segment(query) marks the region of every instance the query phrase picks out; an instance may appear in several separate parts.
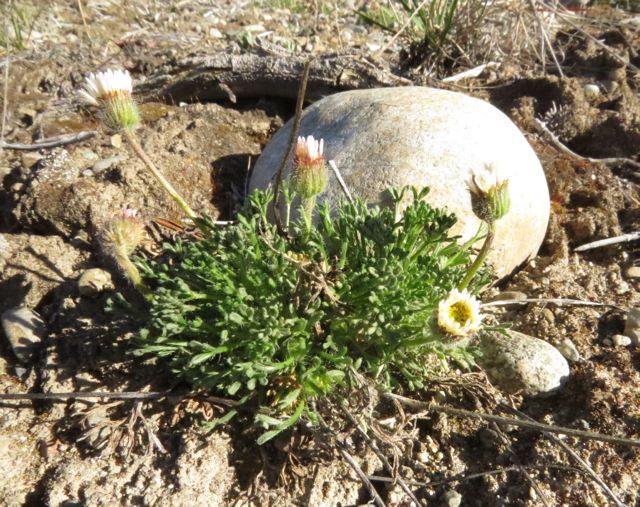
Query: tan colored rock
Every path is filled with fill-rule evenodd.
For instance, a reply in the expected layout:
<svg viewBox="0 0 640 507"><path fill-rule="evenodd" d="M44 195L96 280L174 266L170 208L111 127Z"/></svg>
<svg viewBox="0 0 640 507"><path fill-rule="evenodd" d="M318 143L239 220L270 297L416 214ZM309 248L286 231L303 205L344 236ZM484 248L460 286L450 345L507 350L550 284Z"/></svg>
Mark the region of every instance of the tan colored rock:
<svg viewBox="0 0 640 507"><path fill-rule="evenodd" d="M457 93L422 87L405 87L351 91L333 95L315 103L303 112L299 134L324 138L327 160L335 160L351 192L375 204L384 204L389 201L386 188L410 185L432 187L428 200L437 207L446 207L459 218L453 232L468 240L477 230L480 220L473 214L467 185L471 172L483 169L486 164L493 164L502 176L509 177L512 202L511 212L498 223L495 247L490 257L498 275L502 277L536 253L545 235L549 214L549 192L540 162L520 131L502 112L486 102ZM292 125L290 120L272 139L256 164L250 183L250 189L265 188L275 182L275 174L289 138ZM330 174L329 185L322 197L334 202L343 196L334 174Z"/></svg>

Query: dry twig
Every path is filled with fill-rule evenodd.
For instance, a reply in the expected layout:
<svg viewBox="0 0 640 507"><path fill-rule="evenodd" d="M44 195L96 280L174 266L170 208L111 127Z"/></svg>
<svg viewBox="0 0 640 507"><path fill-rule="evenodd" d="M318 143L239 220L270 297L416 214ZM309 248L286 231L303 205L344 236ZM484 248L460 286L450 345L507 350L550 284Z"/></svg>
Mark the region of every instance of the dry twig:
<svg viewBox="0 0 640 507"><path fill-rule="evenodd" d="M350 421L356 428L370 448L381 461L387 472L393 475L396 481L409 497L418 506L420 505L420 501L416 497L407 484L397 473L394 473L394 469L387 458L378 447L374 439L372 439L362 427L355 417L346 406L346 404L342 404L341 409Z"/></svg>
<svg viewBox="0 0 640 507"><path fill-rule="evenodd" d="M302 112L308 79L309 79L311 60L307 60L304 64L303 74L298 92L295 115L287 148L284 154L277 172L274 193L275 198L274 213L278 229L282 234L284 231L281 219L279 205L279 194L282 183L283 174L287 161L293 153L300 125Z"/></svg>
<svg viewBox="0 0 640 507"><path fill-rule="evenodd" d="M497 306L505 306L519 304L526 304L530 303L541 304L555 304L559 306L567 305L570 306L580 306L603 307L613 308L619 310L624 310L621 307L611 304L574 299L564 298L526 298L523 299L498 300L480 304L482 308Z"/></svg>
<svg viewBox="0 0 640 507"><path fill-rule="evenodd" d="M640 239L640 231L630 233L610 238L599 240L581 245L573 249L576 252L581 252L589 250L612 245L621 243L626 242L634 241Z"/></svg>
<svg viewBox="0 0 640 507"><path fill-rule="evenodd" d="M85 131L77 133L68 134L47 138L30 144L16 143L8 143L0 140L0 148L27 151L33 151L43 149L48 149L83 141L96 135L97 131Z"/></svg>
<svg viewBox="0 0 640 507"><path fill-rule="evenodd" d="M333 160L329 160L329 165L333 171L349 203L353 204L354 200L346 184L343 179L341 174L337 166Z"/></svg>
<svg viewBox="0 0 640 507"><path fill-rule="evenodd" d="M446 413L454 416L475 418L500 424L504 424L517 426L543 432L545 431L553 433L564 434L580 438L600 441L634 447L640 447L640 440L614 436L559 426L547 424L500 416L439 405L416 400L392 393L383 393L382 396L388 399L395 399L406 405L416 409L430 411Z"/></svg>
<svg viewBox="0 0 640 507"><path fill-rule="evenodd" d="M548 128L544 122L536 118L535 120L535 124L540 132L546 135L549 139L559 150L568 155L578 159L594 163L602 163L608 165L618 165L627 164L637 169L640 169L640 162L624 157L593 158L589 157L585 157L576 153L559 140L557 136Z"/></svg>
<svg viewBox="0 0 640 507"><path fill-rule="evenodd" d="M578 462L602 489L617 507L625 507L624 505L611 489L607 485L595 472L590 465L575 452L571 447L551 433L547 432L543 432L543 435L564 449L574 460ZM501 407L506 409L521 417L531 421L535 421L532 418L514 408L507 405L502 405Z"/></svg>

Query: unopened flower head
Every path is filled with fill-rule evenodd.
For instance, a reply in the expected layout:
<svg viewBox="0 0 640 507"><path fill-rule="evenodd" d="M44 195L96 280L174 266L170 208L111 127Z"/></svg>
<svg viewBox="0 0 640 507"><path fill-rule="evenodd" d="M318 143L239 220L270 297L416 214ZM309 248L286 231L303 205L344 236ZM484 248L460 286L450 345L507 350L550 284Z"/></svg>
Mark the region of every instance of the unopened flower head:
<svg viewBox="0 0 640 507"><path fill-rule="evenodd" d="M90 74L86 79L84 89L79 92L80 97L87 103L103 108L105 124L110 128L132 130L138 125L140 119L138 109L132 97L133 84L131 76L127 71L117 70L108 70L94 74Z"/></svg>
<svg viewBox="0 0 640 507"><path fill-rule="evenodd" d="M473 173L468 183L469 189L471 193L473 212L482 220L492 223L504 217L509 211L511 204L508 179L500 177L494 165L488 164L481 170Z"/></svg>
<svg viewBox="0 0 640 507"><path fill-rule="evenodd" d="M454 288L447 298L439 303L437 313L437 322L440 329L444 332L451 335L461 337L475 332L480 328L482 317L480 313L480 303L476 298L465 290L460 291Z"/></svg>
<svg viewBox="0 0 640 507"><path fill-rule="evenodd" d="M137 210L129 208L125 208L120 212L115 214L108 222L105 227L103 235L104 240L107 250L128 256L132 254L144 238L144 225L138 214Z"/></svg>
<svg viewBox="0 0 640 507"><path fill-rule="evenodd" d="M324 191L326 187L328 179L326 164L324 157L324 143L323 139L317 140L311 135L307 137L299 137L296 145L292 178L292 189L303 198L307 199L317 195Z"/></svg>

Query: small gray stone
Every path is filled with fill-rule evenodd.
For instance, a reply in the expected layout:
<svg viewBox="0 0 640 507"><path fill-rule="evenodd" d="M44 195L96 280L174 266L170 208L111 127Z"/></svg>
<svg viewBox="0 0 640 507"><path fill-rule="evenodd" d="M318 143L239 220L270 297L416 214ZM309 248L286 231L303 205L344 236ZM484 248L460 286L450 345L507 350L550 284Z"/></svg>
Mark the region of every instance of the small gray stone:
<svg viewBox="0 0 640 507"><path fill-rule="evenodd" d="M613 343L610 339L606 338L602 340L602 344L605 346L612 346L613 344Z"/></svg>
<svg viewBox="0 0 640 507"><path fill-rule="evenodd" d="M2 327L16 357L22 364L27 365L32 361L36 352L46 333L46 326L38 314L30 309L23 307L6 310L1 316Z"/></svg>
<svg viewBox="0 0 640 507"><path fill-rule="evenodd" d="M103 292L115 288L110 273L100 268L93 268L84 271L78 280L78 289L81 295L87 297L96 297Z"/></svg>
<svg viewBox="0 0 640 507"><path fill-rule="evenodd" d="M522 392L527 396L550 395L557 391L568 379L570 371L567 361L557 349L545 341L511 330L508 335L495 332L485 335L480 342L482 356L479 360L480 365L486 370L491 380L508 393Z"/></svg>
<svg viewBox="0 0 640 507"><path fill-rule="evenodd" d="M449 490L443 494L442 499L442 505L448 507L459 507L462 502L462 495L454 490Z"/></svg>
<svg viewBox="0 0 640 507"><path fill-rule="evenodd" d="M21 160L22 166L26 169L30 169L34 167L38 162L45 157L37 152L26 152L21 155Z"/></svg>
<svg viewBox="0 0 640 507"><path fill-rule="evenodd" d="M555 323L555 316L553 312L548 308L544 308L541 313L544 320L551 324Z"/></svg>
<svg viewBox="0 0 640 507"><path fill-rule="evenodd" d="M590 100L594 99L600 95L600 90L598 86L594 84L590 83L583 85L583 91L586 98Z"/></svg>
<svg viewBox="0 0 640 507"><path fill-rule="evenodd" d="M566 338L560 343L556 347L564 357L568 360L572 362L578 362L582 361L582 357L572 340Z"/></svg>
<svg viewBox="0 0 640 507"><path fill-rule="evenodd" d="M631 279L635 279L640 278L640 266L630 266L625 272L626 277Z"/></svg>
<svg viewBox="0 0 640 507"><path fill-rule="evenodd" d="M624 335L618 334L616 334L612 336L611 340L613 344L614 345L618 347L627 347L632 344L632 339L629 337Z"/></svg>
<svg viewBox="0 0 640 507"><path fill-rule="evenodd" d="M640 308L632 308L628 313L624 332L623 334L631 339L632 343L636 346L640 345Z"/></svg>
<svg viewBox="0 0 640 507"><path fill-rule="evenodd" d="M98 174L104 171L109 169L116 164L126 159L126 157L122 155L111 157L99 160L92 166L91 170L93 174Z"/></svg>

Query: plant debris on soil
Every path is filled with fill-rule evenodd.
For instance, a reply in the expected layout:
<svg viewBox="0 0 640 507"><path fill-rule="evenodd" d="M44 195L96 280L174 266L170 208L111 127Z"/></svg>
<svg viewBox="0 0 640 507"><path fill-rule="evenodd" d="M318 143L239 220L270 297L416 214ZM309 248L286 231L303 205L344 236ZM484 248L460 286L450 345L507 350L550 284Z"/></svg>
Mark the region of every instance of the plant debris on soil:
<svg viewBox="0 0 640 507"><path fill-rule="evenodd" d="M0 312L23 305L40 313L48 330L31 364L19 362L6 339L0 340L0 393L139 392L169 393L131 399L0 400L0 505L19 505L361 505L373 500L389 505L568 505L640 505L640 449L629 446L557 434L555 440L540 431L412 407L381 396L365 383L347 406L323 405L324 423L319 430L298 426L261 447L254 443L259 432L246 419L205 432L203 424L225 414L229 401L179 385L163 362L132 356L133 322L104 312L110 289L92 298L79 295L77 278L90 267L111 270L116 288L135 298L126 281L101 253L97 235L103 221L124 206L141 209L150 236L143 248L151 256L165 240L191 232L176 226L181 213L127 149L119 135L101 131L91 112L77 104L76 93L87 73L110 67L129 69L143 94L141 143L192 207L221 220L232 219L243 202L250 167L272 135L294 113L295 99L281 90L297 87L295 74L251 84L251 73L236 74L244 92L214 88L216 73L205 63L243 55L280 61L337 55L336 62L353 62L335 81L316 80L319 95L362 86L426 85L461 91L489 101L517 123L540 158L549 184L553 208L547 236L539 255L486 293L486 300L500 292L523 293L528 298L553 299L566 298L605 303L610 307L530 303L492 308L497 320L557 346L569 339L574 349L570 380L557 394L543 399L504 394L492 386L482 371L449 370L412 397L427 402L633 439L640 438L640 348L613 338L623 333L628 310L640 306L639 240L576 253L573 248L588 242L636 231L640 210L640 15L625 3L553 2L501 0L490 5L474 51L445 55L437 66L407 39L366 23L357 10L376 9L379 3L353 0L185 0L55 0L14 0L2 11L8 28L0 39L0 89L4 98L0 152ZM99 130L81 141L38 149L23 149L48 138ZM444 79L490 62L476 77Z"/></svg>

